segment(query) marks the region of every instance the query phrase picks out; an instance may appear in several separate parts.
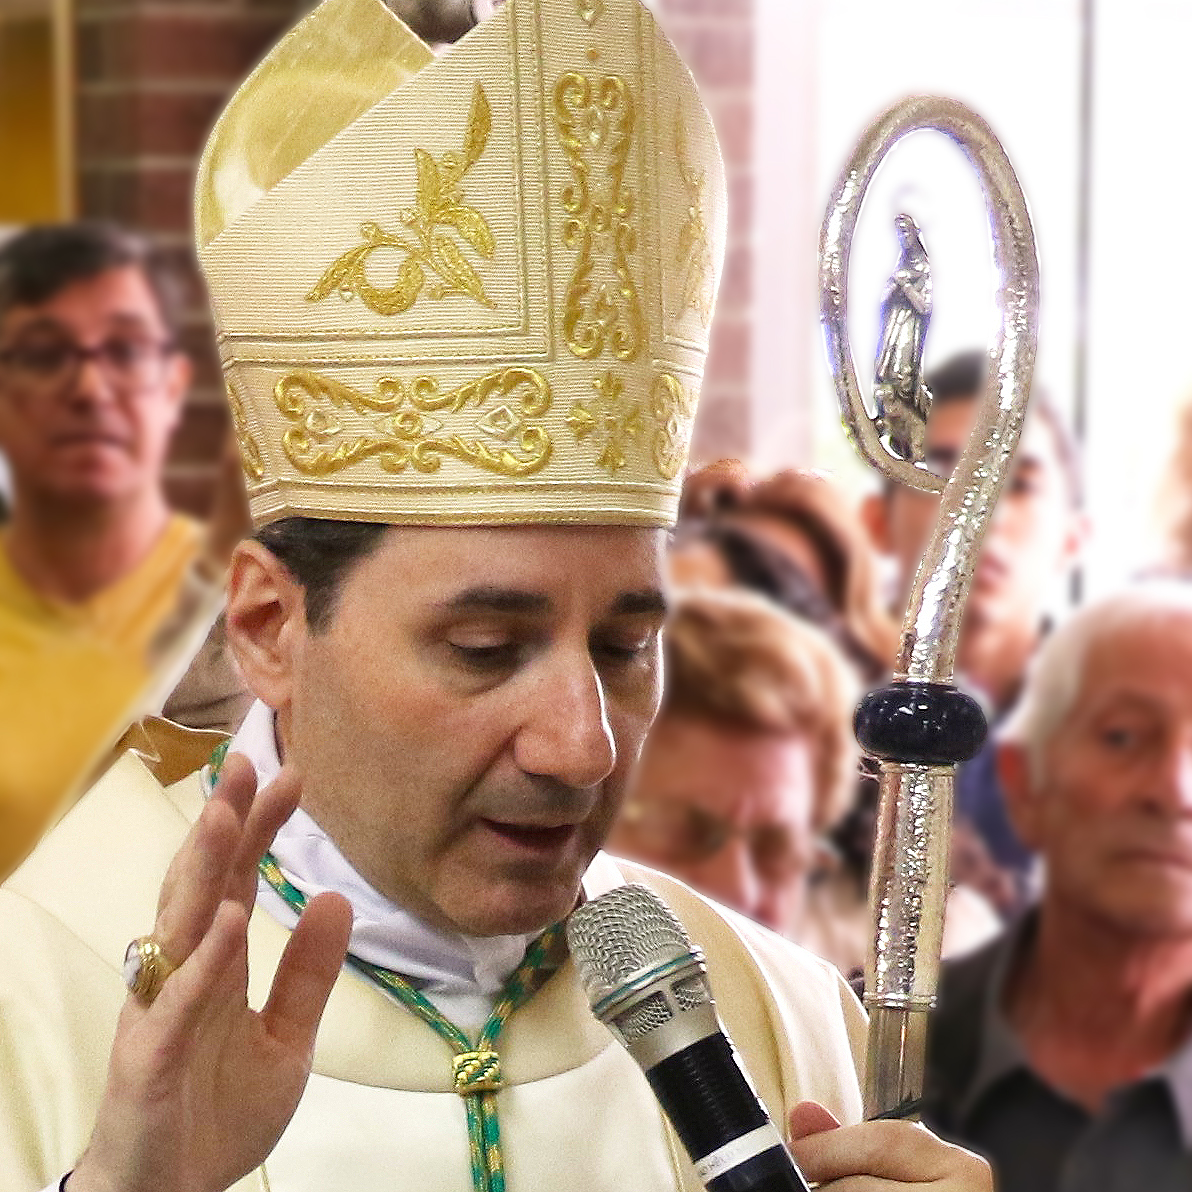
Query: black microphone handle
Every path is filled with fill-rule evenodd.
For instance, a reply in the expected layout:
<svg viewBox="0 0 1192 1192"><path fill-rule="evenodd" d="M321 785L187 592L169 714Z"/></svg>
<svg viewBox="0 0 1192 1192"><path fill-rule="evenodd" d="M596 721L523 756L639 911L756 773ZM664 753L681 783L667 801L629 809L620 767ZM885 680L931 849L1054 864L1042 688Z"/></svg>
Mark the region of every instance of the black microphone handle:
<svg viewBox="0 0 1192 1192"><path fill-rule="evenodd" d="M722 1172L716 1165L709 1179L701 1172L701 1163L738 1139L771 1125L769 1117L745 1075L729 1039L719 1031L674 1053L645 1071L645 1076L710 1192L809 1192L809 1187L781 1139L737 1163L729 1156Z"/></svg>

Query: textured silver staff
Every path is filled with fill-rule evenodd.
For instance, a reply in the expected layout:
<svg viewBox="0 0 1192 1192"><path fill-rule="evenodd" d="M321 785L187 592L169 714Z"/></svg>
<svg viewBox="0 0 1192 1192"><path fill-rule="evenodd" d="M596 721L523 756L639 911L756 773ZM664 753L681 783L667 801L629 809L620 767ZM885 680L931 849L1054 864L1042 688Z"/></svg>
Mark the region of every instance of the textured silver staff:
<svg viewBox="0 0 1192 1192"><path fill-rule="evenodd" d="M952 684L957 638L981 540L1008 472L1024 419L1036 352L1038 309L1038 267L1034 235L1026 202L1006 153L984 120L959 102L937 97L912 97L893 106L868 129L838 179L827 210L820 240L821 321L845 423L861 456L894 482L943 495L938 520L914 581L903 625L892 684L867 696L857 712L857 736L864 750L881 760L880 807L870 894L873 925L866 965L866 1002L870 1015L865 1096L867 1116L908 1111L922 1097L927 1014L935 1000L946 893L954 768L980 749L986 727L979 707ZM877 166L900 137L920 129L936 129L956 142L981 178L992 232L1000 321L991 374L967 448L948 482L888 450L858 388L847 329L847 283L851 242L862 201Z"/></svg>

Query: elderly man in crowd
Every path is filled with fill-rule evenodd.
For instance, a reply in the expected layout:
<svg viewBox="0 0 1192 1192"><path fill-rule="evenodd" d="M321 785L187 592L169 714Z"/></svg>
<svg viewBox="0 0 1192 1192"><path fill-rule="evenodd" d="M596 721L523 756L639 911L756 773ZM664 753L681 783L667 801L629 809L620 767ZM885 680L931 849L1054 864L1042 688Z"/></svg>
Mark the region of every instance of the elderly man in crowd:
<svg viewBox="0 0 1192 1192"><path fill-rule="evenodd" d="M1057 410L1042 393L1034 393L1012 472L986 534L965 611L956 657L957 679L985 703L990 720L995 726L1009 711L1019 694L1028 664L1043 636L1049 599L1078 556L1086 534L1076 447ZM1009 824L996 773L991 743L978 756L960 767L956 787L957 825L975 837L965 853L974 856L973 873L987 869L981 862L986 851L1000 872L990 872L984 887L1007 914L1023 904L1032 858ZM983 393L989 362L985 352L972 351L953 357L925 378L933 396L926 432L926 462L939 475L949 476L967 443ZM938 498L889 483L881 494L869 498L862 508L876 544L897 563L899 612L903 606L937 515Z"/></svg>
<svg viewBox="0 0 1192 1192"><path fill-rule="evenodd" d="M1000 736L999 761L1013 824L1044 862L1045 882L1039 907L998 944L945 968L929 1046L929 1119L944 1132L988 1154L1003 1192L1175 1192L1192 1184L1192 588L1157 583L1138 586L1079 612L1045 643L1018 708Z"/></svg>

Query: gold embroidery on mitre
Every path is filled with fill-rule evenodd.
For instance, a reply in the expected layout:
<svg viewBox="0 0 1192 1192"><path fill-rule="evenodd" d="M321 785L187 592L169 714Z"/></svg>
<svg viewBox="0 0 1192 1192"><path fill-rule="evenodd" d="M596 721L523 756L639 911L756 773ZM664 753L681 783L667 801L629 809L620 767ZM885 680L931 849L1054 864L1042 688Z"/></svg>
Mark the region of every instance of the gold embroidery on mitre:
<svg viewBox="0 0 1192 1192"><path fill-rule="evenodd" d="M421 472L437 472L444 454L506 477L524 477L540 471L550 459L553 444L546 428L537 422L551 406L551 388L542 373L530 368L515 367L498 370L443 393L434 377L422 376L409 383L389 377L377 382L375 397L310 370L291 370L273 389L277 408L293 425L282 435L283 450L294 467L306 475L326 477L374 456L384 471L397 474L408 467ZM444 422L431 415L457 416L469 405L482 409L497 401L471 427L479 436L469 439L458 433L444 434Z"/></svg>
<svg viewBox="0 0 1192 1192"><path fill-rule="evenodd" d="M661 477L669 481L677 477L686 462L696 408L696 397L687 391L672 374L663 373L656 378L652 394L651 413L658 426L652 445L652 454L655 465Z"/></svg>
<svg viewBox="0 0 1192 1192"><path fill-rule="evenodd" d="M220 186L248 161L254 196L221 206L200 236L200 254L218 310L220 346L255 519L261 524L286 516L364 518L406 524L668 524L673 520L708 344L707 326L726 231L723 171L711 121L685 68L640 0L513 0L440 60L415 48L395 83L379 68L360 94L287 154L284 173L266 170L270 139L287 95L316 107L320 91L352 90L366 50L355 46L340 70L337 38L382 40L375 24L320 20L310 28L320 47L309 72L300 44L287 48L277 88L257 82L256 102L234 101L260 163L234 137L215 138L204 161ZM377 0L325 0L319 11L385 10ZM457 278L436 240L447 240L472 274ZM385 54L404 54L405 35L384 41Z"/></svg>
<svg viewBox="0 0 1192 1192"><path fill-rule="evenodd" d="M258 482L264 479L265 469L259 445L248 429L243 403L239 395L231 384L227 384L226 389L234 430L237 440L242 469L247 479Z"/></svg>
<svg viewBox="0 0 1192 1192"><path fill-rule="evenodd" d="M490 308L496 306L486 293L481 278L449 231L454 230L464 243L484 259L492 259L496 246L490 227L479 211L463 202L462 178L484 153L491 128L491 110L482 86L477 82L469 112L462 153L448 152L438 162L425 149L415 148L417 183L415 206L398 212L401 223L417 235L412 241L400 232L389 232L372 220L360 225L365 242L336 259L306 296L308 301L319 301L337 291L346 301L355 295L374 312L390 317L408 311L425 290L433 300L455 295L469 297ZM392 286L381 288L370 282L365 272L369 256L382 247L405 253ZM439 279L427 286L427 273Z"/></svg>
<svg viewBox="0 0 1192 1192"><path fill-rule="evenodd" d="M598 358L608 347L619 360L632 361L638 356L642 339L642 317L637 291L630 272L629 255L636 250L635 196L623 183L635 126L634 100L626 80L613 74L595 78L571 71L560 77L554 89L554 113L558 136L575 180L561 195L566 218L562 231L563 244L579 252L565 298L563 332L569 350L580 359ZM603 177L594 177L594 162L604 157ZM598 283L593 278L599 268L612 274Z"/></svg>
<svg viewBox="0 0 1192 1192"><path fill-rule="evenodd" d="M594 401L575 400L566 420L578 442L592 435L598 449L597 464L613 475L627 464L626 448L640 436L644 426L640 404L625 399L623 382L610 371L606 371L592 383L598 395Z"/></svg>
<svg viewBox="0 0 1192 1192"><path fill-rule="evenodd" d="M666 481L675 480L686 462L694 421L697 398L670 373L661 373L655 379L648 411L643 411L642 404L626 398L623 381L607 369L592 384L598 396L593 400L575 400L565 420L578 442L592 436L598 450L596 464L613 475L629 464L629 448L643 438L647 415L656 425L650 443L650 458L659 476Z"/></svg>
<svg viewBox="0 0 1192 1192"><path fill-rule="evenodd" d="M704 328L708 326L712 314L714 265L709 231L704 213L705 170L691 165L687 144L687 133L681 112L676 112L676 153L679 173L688 194L689 204L685 219L679 231L676 261L683 273L680 312L696 311Z"/></svg>

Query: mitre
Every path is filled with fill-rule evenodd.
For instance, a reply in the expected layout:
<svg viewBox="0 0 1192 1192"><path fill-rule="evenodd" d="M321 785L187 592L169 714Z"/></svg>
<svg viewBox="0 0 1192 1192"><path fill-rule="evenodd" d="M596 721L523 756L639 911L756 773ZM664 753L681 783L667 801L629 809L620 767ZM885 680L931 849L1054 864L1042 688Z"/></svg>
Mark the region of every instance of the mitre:
<svg viewBox="0 0 1192 1192"><path fill-rule="evenodd" d="M727 222L723 167L711 121L687 69L640 0L512 0L438 59L378 0L325 0L276 46L235 94L215 126L199 166L195 236L211 297L230 406L256 523L303 516L413 524L551 523L665 525L673 523L703 372Z"/></svg>

